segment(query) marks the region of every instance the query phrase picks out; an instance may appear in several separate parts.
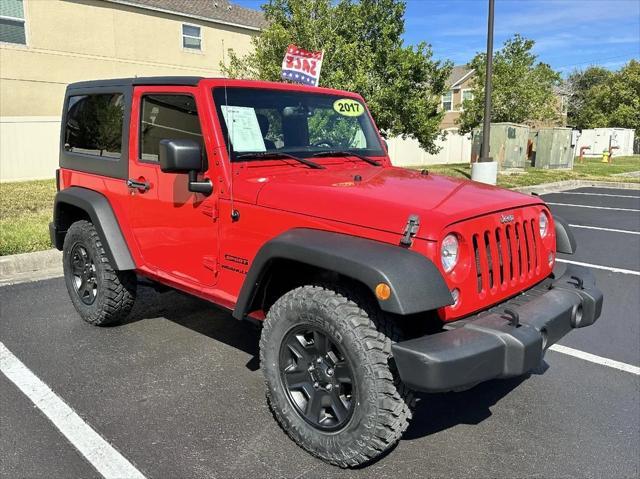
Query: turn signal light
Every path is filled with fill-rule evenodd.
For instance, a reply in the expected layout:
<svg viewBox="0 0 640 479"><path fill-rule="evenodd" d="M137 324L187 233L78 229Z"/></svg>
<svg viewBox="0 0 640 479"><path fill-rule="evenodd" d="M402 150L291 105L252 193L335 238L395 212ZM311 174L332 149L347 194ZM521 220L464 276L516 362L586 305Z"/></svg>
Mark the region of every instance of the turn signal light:
<svg viewBox="0 0 640 479"><path fill-rule="evenodd" d="M375 291L376 297L380 300L386 300L390 298L391 294L391 290L388 284L384 283L380 283L376 286Z"/></svg>

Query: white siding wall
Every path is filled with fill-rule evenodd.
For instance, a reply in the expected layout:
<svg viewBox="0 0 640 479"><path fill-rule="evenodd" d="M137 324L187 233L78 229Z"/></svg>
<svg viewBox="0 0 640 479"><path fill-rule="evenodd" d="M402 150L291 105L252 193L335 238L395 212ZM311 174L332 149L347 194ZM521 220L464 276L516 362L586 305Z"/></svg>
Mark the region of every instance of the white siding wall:
<svg viewBox="0 0 640 479"><path fill-rule="evenodd" d="M635 135L635 131L631 129L613 128L597 128L593 129L586 129L582 130L582 135L580 136L576 150L576 154L579 155L580 148L589 145L590 149L585 151L585 156L601 156L604 149L608 149L610 140L612 146L618 146L618 149L613 150L613 156L629 156L633 154L633 144Z"/></svg>
<svg viewBox="0 0 640 479"><path fill-rule="evenodd" d="M470 163L472 142L470 135L459 135L456 130L448 131L444 140L437 141L436 144L442 149L436 154L430 154L422 149L417 141L409 138L404 140L400 137L393 138L388 140L389 152L392 162L394 166L418 166L438 164Z"/></svg>

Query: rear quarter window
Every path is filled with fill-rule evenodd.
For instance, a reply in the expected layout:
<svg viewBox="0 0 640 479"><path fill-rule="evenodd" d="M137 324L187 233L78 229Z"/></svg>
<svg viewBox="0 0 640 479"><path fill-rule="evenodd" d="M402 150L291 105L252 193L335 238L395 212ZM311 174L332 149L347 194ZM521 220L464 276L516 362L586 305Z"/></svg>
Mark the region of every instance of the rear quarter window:
<svg viewBox="0 0 640 479"><path fill-rule="evenodd" d="M120 158L122 150L122 134L124 114L124 99L122 93L106 93L102 94L78 95L69 97L66 110L64 130L64 147L66 151L111 159Z"/></svg>

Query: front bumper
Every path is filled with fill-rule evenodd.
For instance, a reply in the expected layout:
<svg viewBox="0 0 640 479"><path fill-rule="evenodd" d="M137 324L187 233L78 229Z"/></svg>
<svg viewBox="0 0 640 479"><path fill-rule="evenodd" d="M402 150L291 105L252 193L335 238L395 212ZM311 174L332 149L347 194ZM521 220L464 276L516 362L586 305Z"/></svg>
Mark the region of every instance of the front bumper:
<svg viewBox="0 0 640 479"><path fill-rule="evenodd" d="M437 392L466 389L486 380L521 375L535 368L541 361L547 348L558 341L572 329L592 325L601 314L603 297L589 269L568 264L565 273L557 279L550 278L510 300L472 317L466 318L449 324L446 331L394 344L391 349L402 381L413 389L428 392Z"/></svg>

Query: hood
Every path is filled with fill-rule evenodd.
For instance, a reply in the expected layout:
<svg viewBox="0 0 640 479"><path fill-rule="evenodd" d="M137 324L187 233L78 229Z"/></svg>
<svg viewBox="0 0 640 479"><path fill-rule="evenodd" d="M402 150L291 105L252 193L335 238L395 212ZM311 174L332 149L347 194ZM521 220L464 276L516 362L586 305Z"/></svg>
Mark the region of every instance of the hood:
<svg viewBox="0 0 640 479"><path fill-rule="evenodd" d="M400 168L385 168L366 167L355 169L304 170L291 175L278 175L260 178L262 185L256 199L257 205L384 231L402 233L409 215L419 214L421 225L417 237L436 241L444 228L459 221L489 213L543 202L535 197L471 181L430 174L424 175L419 172ZM362 178L358 181L354 178L358 175Z"/></svg>

